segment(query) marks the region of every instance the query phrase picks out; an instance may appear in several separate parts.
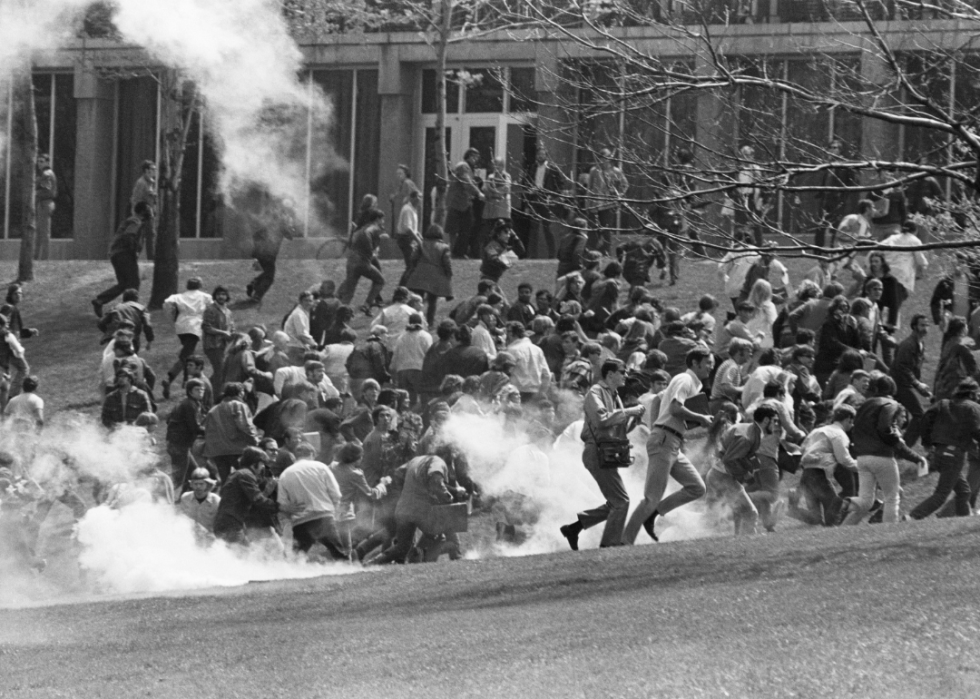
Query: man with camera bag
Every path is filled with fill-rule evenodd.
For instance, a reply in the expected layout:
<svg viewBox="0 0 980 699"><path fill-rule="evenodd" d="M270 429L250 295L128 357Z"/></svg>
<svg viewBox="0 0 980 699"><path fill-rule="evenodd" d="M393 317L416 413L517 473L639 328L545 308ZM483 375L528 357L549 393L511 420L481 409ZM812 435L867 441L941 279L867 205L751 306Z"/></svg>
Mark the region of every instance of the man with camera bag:
<svg viewBox="0 0 980 699"><path fill-rule="evenodd" d="M578 513L576 522L560 527L561 534L567 539L572 550L578 550L578 536L585 529L606 521L600 547L620 546L629 506L629 497L618 469L629 465L630 461L627 434L631 418L641 418L645 409L641 405L625 408L616 391L626 383L625 363L616 359L609 359L601 365L601 380L587 391L583 407L585 420L581 436L584 442L583 463L598 485L606 501L602 506Z"/></svg>

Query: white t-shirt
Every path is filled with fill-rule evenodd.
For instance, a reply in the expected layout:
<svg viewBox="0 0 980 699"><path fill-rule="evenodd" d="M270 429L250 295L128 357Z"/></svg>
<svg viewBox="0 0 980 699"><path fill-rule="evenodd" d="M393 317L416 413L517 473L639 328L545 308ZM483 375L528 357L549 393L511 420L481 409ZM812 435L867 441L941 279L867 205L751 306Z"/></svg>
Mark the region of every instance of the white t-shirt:
<svg viewBox="0 0 980 699"><path fill-rule="evenodd" d="M661 397L661 404L658 416L654 424L658 426L665 426L670 427L682 433L686 430L684 421L672 415L670 410L672 404L675 400L683 404L702 390L702 382L692 370L688 369L683 373L679 374L673 378Z"/></svg>
<svg viewBox="0 0 980 699"><path fill-rule="evenodd" d="M203 314L206 307L212 303L212 296L198 289L194 289L170 296L164 302L164 308L174 320L176 334L192 334L201 337Z"/></svg>

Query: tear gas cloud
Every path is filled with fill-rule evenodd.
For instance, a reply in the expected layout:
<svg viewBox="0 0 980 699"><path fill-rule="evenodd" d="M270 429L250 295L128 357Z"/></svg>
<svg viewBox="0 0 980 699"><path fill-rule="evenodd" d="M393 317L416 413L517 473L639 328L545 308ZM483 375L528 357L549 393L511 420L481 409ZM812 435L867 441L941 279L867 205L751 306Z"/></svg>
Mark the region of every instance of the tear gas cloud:
<svg viewBox="0 0 980 699"><path fill-rule="evenodd" d="M70 491L90 503L89 493L101 487L103 494L114 484L127 494L117 508L104 504L88 510L77 524L77 536L70 540L69 525L44 525L52 534L40 537L39 555L78 561L77 569L51 571L37 577L30 569L30 562L10 556L0 567L0 606L13 606L107 593L126 594L239 585L254 581L353 573L355 569L345 565L312 563L291 554L284 556L278 545L253 546L245 552L215 540L206 545L194 523L167 504L153 504L146 488L146 477L161 461L142 428L124 428L107 433L89 417L61 412L38 436L6 429L0 437L0 449L14 455L18 463L43 487L46 498L56 498ZM57 511L52 509L48 519L58 519Z"/></svg>
<svg viewBox="0 0 980 699"><path fill-rule="evenodd" d="M222 160L221 189L233 195L256 184L293 209L301 221L306 216L309 196L307 174L313 179L326 172L347 167L327 143L326 136L332 116L331 102L316 85L309 85L300 79L303 55L288 33L278 2L271 0L173 0L165 3L142 0L115 0L114 22L124 40L144 47L153 59L176 70L195 85L206 105L206 124L218 142ZM38 50L58 48L72 35L89 0L32 0L0 3L0 86ZM308 127L312 131L310 160L306 158ZM6 101L1 99L0 116L5 117ZM323 226L313 217L310 224L316 227Z"/></svg>
<svg viewBox="0 0 980 699"><path fill-rule="evenodd" d="M497 416L452 415L444 427L446 438L463 451L469 462L472 476L494 503L492 512L497 520L517 525L523 534L516 545L497 546L494 551L469 553L469 557L492 555L518 556L567 550L567 543L559 530L560 526L574 521L578 512L601 505L603 499L598 487L582 463L581 419L571 423L555 441L552 448L533 441L527 422L506 423ZM661 542L726 535L729 530L713 526L718 513L705 514L702 504L696 503L670 513L657 523ZM639 428L630 433L635 461L631 468L621 470L633 510L642 498L647 465L645 428ZM579 539L584 548L598 546L603 526L599 525L583 532ZM678 484L670 480L667 494L679 488ZM647 543L646 535L642 533L636 543ZM694 456L696 466L702 461Z"/></svg>

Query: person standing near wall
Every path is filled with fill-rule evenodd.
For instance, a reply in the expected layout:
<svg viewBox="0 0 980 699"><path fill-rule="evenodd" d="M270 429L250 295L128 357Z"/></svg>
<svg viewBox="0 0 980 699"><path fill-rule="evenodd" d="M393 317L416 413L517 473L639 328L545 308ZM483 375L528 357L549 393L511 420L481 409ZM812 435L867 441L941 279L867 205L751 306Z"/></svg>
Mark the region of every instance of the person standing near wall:
<svg viewBox="0 0 980 699"><path fill-rule="evenodd" d="M588 207L594 218L596 228L594 244L589 246L609 255L612 243L612 231L617 228L618 199L624 195L628 187L628 182L621 168L613 164L613 153L609 148L603 148L598 153L596 165L592 167L588 175L588 192L590 196Z"/></svg>
<svg viewBox="0 0 980 699"><path fill-rule="evenodd" d="M134 185L130 200L130 205L133 211L138 203L142 202L146 204L149 209L150 214L144 237L148 261L153 261L155 253L155 243L157 227L156 223L158 207L157 166L153 160L145 160L141 167L141 175Z"/></svg>
<svg viewBox="0 0 980 699"><path fill-rule="evenodd" d="M51 168L50 157L46 154L39 154L36 165L35 201L36 205L36 234L34 256L35 260L47 260L49 256L49 248L52 216L55 209L55 200L58 194L58 188L57 177Z"/></svg>
<svg viewBox="0 0 980 699"><path fill-rule="evenodd" d="M451 239L453 256L459 258L467 256L475 259L479 254L479 241L476 230L476 222L474 218L474 200L482 201L486 198L474 180L474 170L479 162L479 150L470 147L465 153L462 161L456 164L449 176L450 180L446 196L447 218L445 227Z"/></svg>

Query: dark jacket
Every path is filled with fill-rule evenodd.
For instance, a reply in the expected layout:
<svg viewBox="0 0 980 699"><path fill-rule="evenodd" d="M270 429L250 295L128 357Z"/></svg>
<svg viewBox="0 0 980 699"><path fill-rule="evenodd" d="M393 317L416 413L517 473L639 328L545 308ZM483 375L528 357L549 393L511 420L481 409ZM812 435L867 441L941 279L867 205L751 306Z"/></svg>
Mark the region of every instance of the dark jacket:
<svg viewBox="0 0 980 699"><path fill-rule="evenodd" d="M204 423L205 413L200 402L186 397L170 414L167 420L166 440L168 445L178 449L190 449L196 439L204 436Z"/></svg>
<svg viewBox="0 0 980 699"><path fill-rule="evenodd" d="M137 259L143 247L143 236L144 222L139 216L131 216L124 221L117 230L110 244L109 253L109 258L121 255L131 256Z"/></svg>
<svg viewBox="0 0 980 699"><path fill-rule="evenodd" d="M424 524L429 517L433 505L451 503L454 497L447 488L448 478L448 467L440 457L430 455L415 457L406 464L405 483L396 508L396 517L421 524Z"/></svg>
<svg viewBox="0 0 980 699"><path fill-rule="evenodd" d="M360 380L371 378L375 379L382 385L390 381L390 375L387 370L390 360L388 350L380 339L372 336L362 343L358 344L348 357L346 364L346 368L351 379Z"/></svg>
<svg viewBox="0 0 980 699"><path fill-rule="evenodd" d="M936 372L933 392L936 400L951 397L958 384L965 378L975 378L978 373L978 367L976 359L970 347L958 338L949 341L943 346Z"/></svg>
<svg viewBox="0 0 980 699"><path fill-rule="evenodd" d="M907 446L902 438L900 424L907 411L891 397L874 397L865 401L859 408L851 431L853 448L855 456L877 456L889 458L897 457L917 461L920 457Z"/></svg>
<svg viewBox="0 0 980 699"><path fill-rule="evenodd" d="M557 276L560 277L583 268L583 257L585 253L588 238L586 232L573 229L564 236L559 243L557 254L558 261Z"/></svg>
<svg viewBox="0 0 980 699"><path fill-rule="evenodd" d="M923 416L922 429L922 438L924 446L951 446L967 451L973 449L980 440L980 404L965 398L940 400L929 408Z"/></svg>
<svg viewBox="0 0 980 699"><path fill-rule="evenodd" d="M103 404L101 414L101 420L103 425L110 428L122 424L133 424L141 413L153 412L151 401L149 397L144 391L134 388L127 393L125 409L123 405L122 389L118 389L110 393Z"/></svg>
<svg viewBox="0 0 980 699"><path fill-rule="evenodd" d="M861 349L861 338L855 319L849 315L843 317L843 322L839 324L830 315L821 328L817 340L817 348L814 366L814 373L818 375L831 373L837 365L843 352L848 349Z"/></svg>
<svg viewBox="0 0 980 699"><path fill-rule="evenodd" d="M404 285L415 292L425 292L438 297L449 298L453 297L452 280L453 275L450 250L449 246L441 240L433 239L425 239L420 246L415 247L410 263L410 270Z"/></svg>
<svg viewBox="0 0 980 699"><path fill-rule="evenodd" d="M280 510L276 500L268 498L262 493L257 477L248 469L240 469L231 474L220 490L220 502L214 523L214 533L218 533L242 529L249 520L255 517L256 511L274 514Z"/></svg>
<svg viewBox="0 0 980 699"><path fill-rule="evenodd" d="M912 389L921 379L921 371L925 357L925 346L914 333L908 336L897 345L896 352L891 368L891 375L899 389Z"/></svg>
<svg viewBox="0 0 980 699"><path fill-rule="evenodd" d="M758 460L757 453L761 443L761 430L756 422L750 423L741 423L731 426L722 437L719 457L728 473L741 483L745 481L749 475L758 469L760 465Z"/></svg>
<svg viewBox="0 0 980 699"><path fill-rule="evenodd" d="M99 320L98 327L106 336L107 343L123 320L132 322L134 326L134 347L139 347L138 341L142 332L144 334L148 343L153 342L155 338L150 315L146 307L141 303L134 301L124 301L115 306Z"/></svg>
<svg viewBox="0 0 980 699"><path fill-rule="evenodd" d="M325 341L324 336L334 323L334 319L341 304L337 298L333 297L320 299L311 314L310 321L310 333L313 338L318 344L322 345L329 344ZM340 341L338 336L335 341Z"/></svg>
<svg viewBox="0 0 980 699"><path fill-rule="evenodd" d="M475 375L479 375L489 370L489 363L487 355L482 349L468 345L458 345L442 355L441 364L443 376L455 374L464 378Z"/></svg>

